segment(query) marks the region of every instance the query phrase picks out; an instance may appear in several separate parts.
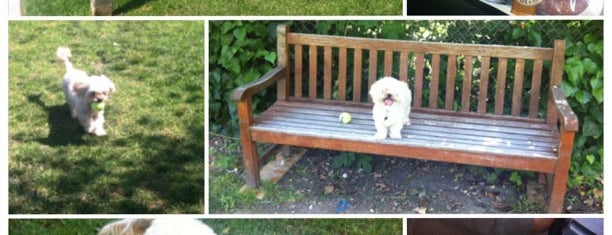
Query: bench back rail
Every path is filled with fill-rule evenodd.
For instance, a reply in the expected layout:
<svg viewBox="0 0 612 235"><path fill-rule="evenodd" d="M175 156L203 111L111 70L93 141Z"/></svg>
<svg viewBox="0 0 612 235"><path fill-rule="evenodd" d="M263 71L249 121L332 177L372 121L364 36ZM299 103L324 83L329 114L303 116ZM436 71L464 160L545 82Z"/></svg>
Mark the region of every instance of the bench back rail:
<svg viewBox="0 0 612 235"><path fill-rule="evenodd" d="M563 66L565 42L557 39L553 48L541 48L514 46L461 44L455 43L438 43L332 36L294 33L288 32L287 26L281 26L279 33L279 53L286 52L279 59L279 64L289 67L286 76L292 78L279 87L279 99L316 99L361 102L371 102L366 91L381 76L392 76L404 81L408 81L413 92L413 108L443 109L481 114L490 114L537 119L549 118L549 124L557 121L554 109L547 105L548 89L554 86L560 86ZM523 102L529 100L527 107L523 107ZM546 68L545 63L550 63L550 69ZM548 80L548 84L541 83Z"/></svg>

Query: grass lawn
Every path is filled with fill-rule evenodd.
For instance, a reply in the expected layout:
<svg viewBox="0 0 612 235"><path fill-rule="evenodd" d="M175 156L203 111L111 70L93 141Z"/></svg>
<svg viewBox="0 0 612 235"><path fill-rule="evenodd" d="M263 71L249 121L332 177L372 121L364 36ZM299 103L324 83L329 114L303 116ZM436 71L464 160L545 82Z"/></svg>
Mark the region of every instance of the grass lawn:
<svg viewBox="0 0 612 235"><path fill-rule="evenodd" d="M355 235L364 234L377 234L400 235L402 232L402 219L205 219L204 222L212 228L218 235L229 234L240 235L263 234L267 235L302 234L322 234L320 235L333 234ZM52 235L60 235L71 234L75 235L96 234L101 227L112 220L84 219L66 219L62 220L9 220L9 227L11 235L35 235L39 234Z"/></svg>
<svg viewBox="0 0 612 235"><path fill-rule="evenodd" d="M112 214L135 213L202 213L204 209L204 73L203 59L204 51L204 22L182 21L11 21L9 28L9 213L97 213ZM107 137L95 137L85 133L78 121L71 119L61 87L64 69L54 55L60 44L72 48L72 63L90 74L105 74L116 84L117 92L112 94L105 110Z"/></svg>
<svg viewBox="0 0 612 235"><path fill-rule="evenodd" d="M113 15L139 16L162 16L166 15L181 16L249 15L402 15L402 0L308 0L294 1L289 4L283 0L210 0L204 1L196 0L113 0ZM39 16L85 16L90 15L89 0L22 0L24 15Z"/></svg>

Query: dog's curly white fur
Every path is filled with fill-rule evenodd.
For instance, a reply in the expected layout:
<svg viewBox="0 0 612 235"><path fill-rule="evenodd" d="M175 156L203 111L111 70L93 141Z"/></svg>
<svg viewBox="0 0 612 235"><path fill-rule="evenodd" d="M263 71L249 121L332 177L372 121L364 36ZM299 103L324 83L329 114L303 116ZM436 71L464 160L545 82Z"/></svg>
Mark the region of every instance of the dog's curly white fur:
<svg viewBox="0 0 612 235"><path fill-rule="evenodd" d="M125 219L113 222L106 225L99 231L99 235L215 235L214 231L209 227L200 221L195 219L177 218L165 218L161 219Z"/></svg>
<svg viewBox="0 0 612 235"><path fill-rule="evenodd" d="M63 82L63 87L66 101L70 109L72 118L77 118L84 128L86 132L98 136L107 135L104 126L104 110L93 110L90 105L94 102L106 102L110 94L116 91L116 88L112 81L104 75L96 76L94 75L90 76L82 70L75 69L69 59L71 56L71 49L64 47L58 47L56 54L58 59L65 65L66 71Z"/></svg>
<svg viewBox="0 0 612 235"><path fill-rule="evenodd" d="M412 95L407 83L396 79L392 77L385 77L375 82L370 88L369 93L374 104L372 112L376 129L376 133L373 138L376 140L381 140L387 138L387 136L393 139L401 139L401 131L404 125L409 125L411 124L409 115L411 110Z"/></svg>

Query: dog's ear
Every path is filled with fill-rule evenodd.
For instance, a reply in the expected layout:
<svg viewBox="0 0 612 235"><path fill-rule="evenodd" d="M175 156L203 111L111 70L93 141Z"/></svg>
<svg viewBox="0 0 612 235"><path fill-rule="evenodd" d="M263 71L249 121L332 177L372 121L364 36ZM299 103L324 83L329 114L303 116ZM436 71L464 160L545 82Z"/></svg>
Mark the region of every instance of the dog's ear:
<svg viewBox="0 0 612 235"><path fill-rule="evenodd" d="M89 83L80 81L73 83L73 90L76 91L77 95L81 97L85 96L87 91L89 87Z"/></svg>
<svg viewBox="0 0 612 235"><path fill-rule="evenodd" d="M131 225L134 232L134 234L144 234L147 229L151 226L153 220L151 219L135 219Z"/></svg>
<svg viewBox="0 0 612 235"><path fill-rule="evenodd" d="M369 93L372 99L376 99L380 97L382 92L381 84L378 82L376 82L372 84L370 88Z"/></svg>
<svg viewBox="0 0 612 235"><path fill-rule="evenodd" d="M109 92L113 93L116 92L116 87L112 81L107 77L105 75L101 75L101 78L104 79L108 86Z"/></svg>

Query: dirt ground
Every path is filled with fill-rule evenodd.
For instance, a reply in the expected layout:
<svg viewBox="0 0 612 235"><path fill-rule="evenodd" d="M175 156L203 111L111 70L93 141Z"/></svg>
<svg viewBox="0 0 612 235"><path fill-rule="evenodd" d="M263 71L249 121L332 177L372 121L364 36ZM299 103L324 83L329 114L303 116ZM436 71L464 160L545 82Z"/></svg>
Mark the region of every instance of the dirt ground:
<svg viewBox="0 0 612 235"><path fill-rule="evenodd" d="M476 214L499 213L545 213L545 209L537 204L542 203L543 187L535 181L519 186L509 181L511 171L504 171L492 182L487 182L486 178L494 169L456 164L390 157L373 156L371 161L372 169L369 173L357 168L332 169L332 160L339 152L310 149L304 155L277 184L282 189L294 190L294 194L300 195L300 201L272 202L262 199L258 205L235 209L234 213L293 214L334 214L338 213L361 214L391 214L395 213L408 214ZM565 204L565 213L602 213L601 202L594 202L569 189ZM524 186L530 183L530 187Z"/></svg>

